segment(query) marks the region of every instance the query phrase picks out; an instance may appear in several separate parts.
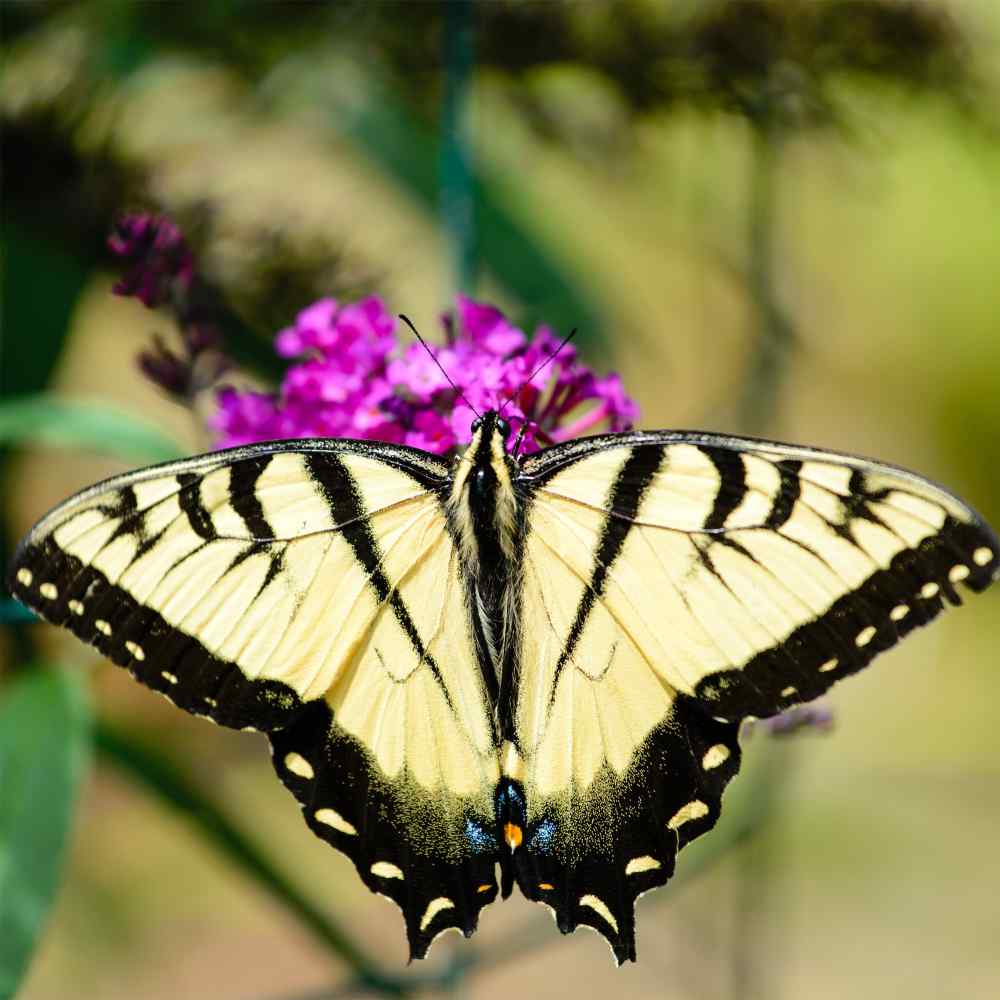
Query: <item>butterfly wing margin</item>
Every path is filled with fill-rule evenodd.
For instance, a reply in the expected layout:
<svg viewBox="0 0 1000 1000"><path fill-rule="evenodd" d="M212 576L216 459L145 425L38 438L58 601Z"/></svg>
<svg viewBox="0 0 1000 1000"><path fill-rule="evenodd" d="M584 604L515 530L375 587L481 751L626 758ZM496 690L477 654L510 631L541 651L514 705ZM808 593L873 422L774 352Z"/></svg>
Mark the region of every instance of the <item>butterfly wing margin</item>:
<svg viewBox="0 0 1000 1000"><path fill-rule="evenodd" d="M997 539L977 515L953 496L913 474L861 459L764 442L676 432L609 436L559 446L523 461L520 487L531 497L523 527L527 568L521 602L520 681L516 728L528 801L536 804L518 861L521 891L554 907L562 930L587 922L607 937L618 959L634 957L633 902L647 887L667 881L677 848L714 825L724 785L739 766L736 721L748 714L767 716L818 694L942 609L942 597L957 601L956 584L982 590L997 575Z"/></svg>
<svg viewBox="0 0 1000 1000"><path fill-rule="evenodd" d="M298 441L222 452L121 476L78 494L46 516L20 545L9 574L13 593L47 619L63 625L182 707L231 727L264 729L271 735L278 774L303 804L310 827L351 857L368 886L396 900L404 910L413 954L423 954L433 936L451 925L471 934L480 908L496 896L488 833L497 759L489 714L476 667L469 615L455 572L456 559L438 497L448 468L431 456L408 449L360 443Z"/></svg>

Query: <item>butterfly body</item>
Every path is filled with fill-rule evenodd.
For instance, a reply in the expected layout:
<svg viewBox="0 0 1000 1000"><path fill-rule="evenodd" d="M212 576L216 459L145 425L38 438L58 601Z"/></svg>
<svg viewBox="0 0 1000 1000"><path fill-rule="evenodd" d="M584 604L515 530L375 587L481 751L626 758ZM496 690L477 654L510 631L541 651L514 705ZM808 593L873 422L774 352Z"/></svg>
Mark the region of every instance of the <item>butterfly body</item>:
<svg viewBox="0 0 1000 1000"><path fill-rule="evenodd" d="M564 933L586 923L606 937L618 961L635 958L634 904L639 895L669 880L678 849L716 823L725 786L740 767L739 720L774 713L818 695L968 591L983 590L997 576L1000 542L978 515L942 488L894 467L806 448L689 432L640 432L583 439L515 459L508 448L509 427L491 410L475 424L471 446L454 463L402 446L336 440L292 441L242 448L127 474L82 492L43 518L19 547L11 571L11 591L49 620L66 627L182 707L226 725L267 732L279 776L299 801L309 827L352 860L365 884L400 905L415 958L445 929L474 932L482 908L517 885L526 897L549 905Z"/></svg>

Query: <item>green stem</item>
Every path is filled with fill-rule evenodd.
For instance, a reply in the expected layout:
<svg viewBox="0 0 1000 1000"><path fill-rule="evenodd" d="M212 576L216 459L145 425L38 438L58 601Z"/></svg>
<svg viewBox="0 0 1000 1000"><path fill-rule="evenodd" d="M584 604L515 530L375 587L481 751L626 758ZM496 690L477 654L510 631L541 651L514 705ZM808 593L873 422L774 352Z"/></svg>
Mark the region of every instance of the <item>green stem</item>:
<svg viewBox="0 0 1000 1000"><path fill-rule="evenodd" d="M98 721L95 730L96 745L103 757L141 783L145 788L193 822L216 847L266 889L304 924L335 954L350 966L359 987L385 995L402 996L412 992L413 986L406 981L382 972L378 964L332 919L318 908L289 881L251 841L169 761L104 721Z"/></svg>
<svg viewBox="0 0 1000 1000"><path fill-rule="evenodd" d="M773 420L795 338L793 323L778 302L775 285L775 245L779 166L784 137L777 126L762 119L751 123L752 138L747 229L749 292L756 311L756 337L740 403L739 416L743 429L753 433L764 433Z"/></svg>
<svg viewBox="0 0 1000 1000"><path fill-rule="evenodd" d="M440 176L440 196L444 227L452 256L454 279L458 290L472 292L476 277L477 257L475 233L475 202L473 193L472 156L467 120L468 95L473 65L472 29L473 0L444 0L445 49L444 56L445 72L442 114L442 146Z"/></svg>

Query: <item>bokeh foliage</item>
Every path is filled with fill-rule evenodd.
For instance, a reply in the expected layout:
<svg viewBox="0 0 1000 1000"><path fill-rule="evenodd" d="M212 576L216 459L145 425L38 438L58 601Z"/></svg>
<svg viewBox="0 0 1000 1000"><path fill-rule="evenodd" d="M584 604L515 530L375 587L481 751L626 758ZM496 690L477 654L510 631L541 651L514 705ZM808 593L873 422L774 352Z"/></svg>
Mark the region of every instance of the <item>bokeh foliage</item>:
<svg viewBox="0 0 1000 1000"><path fill-rule="evenodd" d="M820 370L839 372L848 385L882 354L938 368L928 424L946 464L988 515L1000 515L997 298L978 294L995 270L999 249L984 236L976 265L947 273L934 256L935 235L960 243L929 198L924 219L898 214L898 240L857 251L870 264L887 245L949 290L939 316L916 316L905 338L879 329L816 342L824 317L824 250L843 234L840 206L806 188L811 163L887 162L885 139L905 131L914 104L936 130L971 148L987 182L999 175L988 27L1000 31L982 3L781 0L664 4L642 0L600 4L549 2L283 4L214 0L182 5L119 0L4 4L0 86L3 170L2 249L4 272L0 420L0 482L7 506L18 509L23 453L43 442L49 463L81 451L111 454L126 464L153 461L194 447L179 424L121 415L122 400L69 400L47 393L72 355L76 314L110 263L103 244L117 214L130 207L165 209L183 224L209 277L230 353L263 380L278 374L268 338L315 297L400 289L407 270L440 282L424 294L440 309L457 284L505 303L524 325L577 326L592 353L629 357L615 321L633 314L621 301L655 282L647 224L726 276L709 287L741 301L742 336L736 345L699 328L700 365L684 369L672 316L650 315L635 372L646 379L653 408L669 386L729 365L737 371L710 419L744 431L779 427L792 436L802 386ZM33 647L52 644L9 606L0 724L0 946L0 993L20 974L43 926L89 745L85 708L72 681L30 665ZM111 697L95 727L100 758L179 811L242 872L283 902L345 968L345 988L399 993L473 983L473 976L557 942L547 919L534 916L486 950L456 951L445 965L397 976L375 947L361 947L342 906L312 894L241 825L242 814L203 791L214 778L183 750L186 728L172 735L181 761L116 724L136 706ZM762 968L774 953L756 925L776 866L773 841L754 835L777 810L791 780L792 751L757 745L757 766L739 782L720 830L682 856L682 872L701 873L720 860L732 868L734 921L746 923L729 948L735 996L767 995ZM849 316L869 319L885 293L865 286L878 268L858 268ZM922 133L908 147L924 174L906 174L902 185L946 180L951 164L923 156ZM363 205L333 175L346 163L379 179ZM678 195L677 147L692 120L695 183ZM367 235L398 217L409 219L392 246ZM960 204L985 178L970 175L948 192ZM801 210L816 240L809 244L787 220ZM604 251L578 252L593 231L606 233ZM22 522L8 510L4 551ZM645 193L645 204L619 196L628 186ZM848 444L838 421L827 444ZM100 361L135 348L126 338ZM832 397L830 404L844 413L855 400ZM617 286L603 275L621 258ZM164 320L144 316L145 330L157 332ZM698 398L703 413L717 404L707 392ZM706 894L728 891L709 879Z"/></svg>

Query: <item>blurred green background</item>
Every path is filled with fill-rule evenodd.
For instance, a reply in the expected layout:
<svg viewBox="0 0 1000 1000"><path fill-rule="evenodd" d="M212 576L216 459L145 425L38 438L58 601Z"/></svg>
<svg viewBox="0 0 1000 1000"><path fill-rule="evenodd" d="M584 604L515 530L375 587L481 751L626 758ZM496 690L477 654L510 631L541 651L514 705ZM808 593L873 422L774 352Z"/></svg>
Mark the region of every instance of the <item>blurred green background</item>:
<svg viewBox="0 0 1000 1000"><path fill-rule="evenodd" d="M3 553L54 502L111 472L208 446L202 413L175 406L139 375L134 359L153 333L170 334L170 318L109 294L115 274L103 240L125 209L161 209L180 221L231 315L227 347L262 381L277 374L268 338L315 297L376 292L430 332L458 287L502 305L518 323L577 327L590 362L620 370L649 427L726 429L874 455L942 480L1000 524L1000 8L991 0L876 2L360 3L5 2L0 83L3 291L0 440ZM365 891L348 862L312 836L270 769L264 737L218 730L173 709L67 636L21 621L7 602L0 646L0 921L0 994L11 988L39 927L43 930L20 994L27 998L314 998L358 992L357 969L329 937L339 927L404 991L417 985L471 997L617 995L672 998L995 997L1000 991L1000 738L996 721L1000 596L990 593L921 632L832 694L836 732L777 740L755 731L720 827L682 857L679 878L638 906L638 964L618 971L595 936L560 937L543 911L517 898L486 912L475 939L442 938L428 963L406 971L403 926L394 905ZM74 682L27 665L43 662L69 668Z"/></svg>

